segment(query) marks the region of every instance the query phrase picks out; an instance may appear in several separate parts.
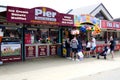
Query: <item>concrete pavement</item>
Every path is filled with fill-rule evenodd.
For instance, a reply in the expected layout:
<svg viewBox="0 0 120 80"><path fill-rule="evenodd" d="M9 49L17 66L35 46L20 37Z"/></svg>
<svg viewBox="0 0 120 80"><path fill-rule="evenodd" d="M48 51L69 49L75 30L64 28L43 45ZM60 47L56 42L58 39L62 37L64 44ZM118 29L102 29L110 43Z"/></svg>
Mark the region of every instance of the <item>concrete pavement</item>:
<svg viewBox="0 0 120 80"><path fill-rule="evenodd" d="M0 66L0 80L72 80L78 77L81 77L94 74L101 72L110 70L118 68L120 68L120 52L117 52L114 59L111 58L111 56L110 54L107 58L107 60L102 59L90 58L86 58L82 61L74 61L63 58L57 57L52 57L44 58L46 57L36 59L28 60L24 62L22 62L8 63Z"/></svg>

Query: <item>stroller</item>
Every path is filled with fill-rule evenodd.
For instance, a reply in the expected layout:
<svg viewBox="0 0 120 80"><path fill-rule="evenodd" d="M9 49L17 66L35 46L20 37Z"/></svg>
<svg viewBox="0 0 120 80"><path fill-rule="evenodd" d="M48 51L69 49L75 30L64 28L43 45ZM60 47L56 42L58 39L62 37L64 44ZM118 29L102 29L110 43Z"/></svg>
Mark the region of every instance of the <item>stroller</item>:
<svg viewBox="0 0 120 80"><path fill-rule="evenodd" d="M106 58L106 57L110 52L110 51L109 47L105 46L102 52L98 53L97 58L98 59L100 59L100 56L103 56L105 60Z"/></svg>

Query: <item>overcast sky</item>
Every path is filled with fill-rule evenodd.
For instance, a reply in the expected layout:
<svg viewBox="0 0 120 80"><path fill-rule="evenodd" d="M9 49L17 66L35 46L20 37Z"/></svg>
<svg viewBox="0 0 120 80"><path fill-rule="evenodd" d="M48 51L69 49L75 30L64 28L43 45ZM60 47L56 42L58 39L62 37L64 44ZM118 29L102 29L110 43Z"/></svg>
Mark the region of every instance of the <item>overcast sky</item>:
<svg viewBox="0 0 120 80"><path fill-rule="evenodd" d="M120 1L118 0L0 0L0 5L7 6L11 6L22 7L26 8L41 7L47 7L57 10L58 12L65 13L63 12L69 9L73 9L82 7L96 4L100 3L104 3L103 4L109 12L113 17L114 18L119 18L120 16L120 8L119 10L120 6Z"/></svg>

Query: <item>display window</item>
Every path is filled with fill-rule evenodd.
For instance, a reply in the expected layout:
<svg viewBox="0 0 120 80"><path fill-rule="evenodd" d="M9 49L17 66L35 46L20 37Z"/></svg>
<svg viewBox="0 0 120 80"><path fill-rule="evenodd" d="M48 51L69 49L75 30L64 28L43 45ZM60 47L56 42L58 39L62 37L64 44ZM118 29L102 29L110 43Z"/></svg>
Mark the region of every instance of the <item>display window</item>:
<svg viewBox="0 0 120 80"><path fill-rule="evenodd" d="M4 34L2 40L3 42L8 41L20 41L21 39L21 33L20 28L13 28L7 27L3 30Z"/></svg>
<svg viewBox="0 0 120 80"><path fill-rule="evenodd" d="M39 28L31 29L33 28L28 28L26 32L25 30L25 42L26 44L37 43L42 43L40 44L45 43L58 43L59 41L59 29L57 28L53 29L55 28Z"/></svg>

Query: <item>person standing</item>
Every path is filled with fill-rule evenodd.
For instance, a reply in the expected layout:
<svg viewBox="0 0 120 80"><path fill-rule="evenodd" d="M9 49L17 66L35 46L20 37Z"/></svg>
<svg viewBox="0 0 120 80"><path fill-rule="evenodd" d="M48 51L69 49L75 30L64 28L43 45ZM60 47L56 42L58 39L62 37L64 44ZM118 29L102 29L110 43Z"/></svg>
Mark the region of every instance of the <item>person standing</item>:
<svg viewBox="0 0 120 80"><path fill-rule="evenodd" d="M114 49L116 44L115 41L111 35L110 40L110 53L112 54L112 58L114 58Z"/></svg>
<svg viewBox="0 0 120 80"><path fill-rule="evenodd" d="M68 38L66 38L65 45L66 45L67 55L66 56L67 58L71 57L70 54L71 51L70 46L70 39Z"/></svg>
<svg viewBox="0 0 120 80"><path fill-rule="evenodd" d="M90 37L92 38L91 43L91 48L92 46L91 51L93 55L92 57L96 57L96 50L95 52L96 48L96 40L94 36Z"/></svg>
<svg viewBox="0 0 120 80"><path fill-rule="evenodd" d="M73 61L74 59L75 54L76 56L78 45L78 41L75 36L74 37L71 41L70 43L72 50L72 55L71 56Z"/></svg>
<svg viewBox="0 0 120 80"><path fill-rule="evenodd" d="M87 57L90 57L90 52L91 44L89 38L86 42L86 49Z"/></svg>
<svg viewBox="0 0 120 80"><path fill-rule="evenodd" d="M80 36L77 37L78 43L78 48L77 46L78 52L81 51L82 51L82 42L80 38Z"/></svg>

